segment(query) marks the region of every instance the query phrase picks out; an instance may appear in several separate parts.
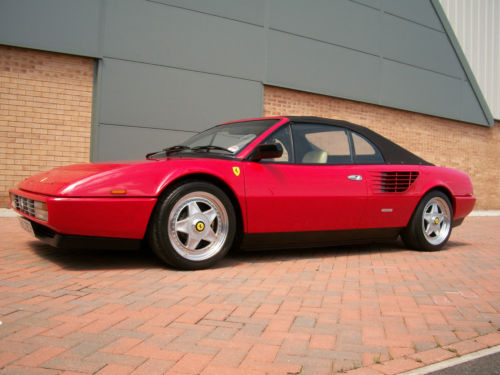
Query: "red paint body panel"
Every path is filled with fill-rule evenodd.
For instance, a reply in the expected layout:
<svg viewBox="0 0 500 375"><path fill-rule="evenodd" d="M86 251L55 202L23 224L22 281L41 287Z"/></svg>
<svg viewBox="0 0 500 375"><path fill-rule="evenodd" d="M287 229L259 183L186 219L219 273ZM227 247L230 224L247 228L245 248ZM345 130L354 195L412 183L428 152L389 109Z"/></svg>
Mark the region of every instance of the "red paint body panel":
<svg viewBox="0 0 500 375"><path fill-rule="evenodd" d="M475 204L476 199L474 197L468 196L455 196L454 199L454 219L460 219L464 218L472 211Z"/></svg>
<svg viewBox="0 0 500 375"><path fill-rule="evenodd" d="M10 189L12 193L24 196L31 199L47 202L49 213L49 223L30 217L30 219L45 225L59 233L64 234L136 239L144 236L151 214L158 197L167 185L179 178L195 174L206 174L220 179L231 188L238 201L243 212L246 211L244 195L244 179L242 175L236 176L233 171L233 167L241 165L240 161L213 159L169 158L156 161L136 162L82 164L59 168L27 178L19 184L18 189ZM109 192L113 189L126 189L126 196L115 196Z"/></svg>
<svg viewBox="0 0 500 375"><path fill-rule="evenodd" d="M149 218L156 203L156 198L59 198L49 197L47 201L49 213L49 227L61 234L88 236L90 232L92 236L139 239L143 238L146 231Z"/></svg>
<svg viewBox="0 0 500 375"><path fill-rule="evenodd" d="M319 231L343 229L356 229L359 225L359 220L363 213L367 192L365 181L351 181L347 179L348 175L361 173L359 166L296 165L246 162L244 168L246 187L248 233L257 233L309 231Z"/></svg>
<svg viewBox="0 0 500 375"><path fill-rule="evenodd" d="M140 239L144 237L149 218L157 200L152 198L66 198L47 196L30 193L17 189L11 189L10 192L34 200L46 202L49 215L47 222L18 212L31 220L48 227L58 233L65 234L87 236Z"/></svg>
<svg viewBox="0 0 500 375"><path fill-rule="evenodd" d="M123 162L82 164L54 169L25 179L11 192L32 199L46 202L49 214L48 222L29 217L61 234L140 239L144 237L154 207L159 197L171 184L179 179L195 175L205 175L218 180L232 192L241 209L243 229L246 233L296 232L405 227L422 197L432 189L440 189L450 194L455 220L463 218L472 210L475 200L470 179L465 173L451 169L425 165L401 165L393 164L365 165L307 165L274 163L270 161L253 162L244 160L270 133L289 121L285 118L277 117L278 122L255 139L237 155L235 159L192 157L170 157L153 160ZM411 171L419 175L405 192L381 192L376 190L376 178L382 173ZM126 194L118 196L112 194L110 190L125 190ZM361 176L359 180L351 180L349 176ZM239 168L240 174L233 172L235 167Z"/></svg>

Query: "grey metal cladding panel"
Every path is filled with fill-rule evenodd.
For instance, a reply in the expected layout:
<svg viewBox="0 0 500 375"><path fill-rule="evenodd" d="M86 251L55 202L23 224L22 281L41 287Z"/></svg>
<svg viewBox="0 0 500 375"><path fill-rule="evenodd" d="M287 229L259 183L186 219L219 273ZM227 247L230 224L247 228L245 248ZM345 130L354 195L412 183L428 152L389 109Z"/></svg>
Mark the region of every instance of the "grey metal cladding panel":
<svg viewBox="0 0 500 375"><path fill-rule="evenodd" d="M98 152L98 161L124 160L143 159L147 153L162 149L166 147L181 143L195 133L167 130L130 127L124 126L106 125L100 124L98 132L99 141Z"/></svg>
<svg viewBox="0 0 500 375"><path fill-rule="evenodd" d="M299 37L276 31L270 31L269 37L268 66L268 78L266 83L290 88L374 103L377 102L379 78L379 58L371 55Z"/></svg>
<svg viewBox="0 0 500 375"><path fill-rule="evenodd" d="M461 120L462 90L462 80L450 77L391 61L384 60L382 66L381 101L381 105L403 109L412 111Z"/></svg>
<svg viewBox="0 0 500 375"><path fill-rule="evenodd" d="M382 56L391 59L411 65L428 69L437 72L461 78L465 76L462 68L453 48L444 32L440 32L408 21L394 16L385 14L383 18L381 44L382 42Z"/></svg>
<svg viewBox="0 0 500 375"><path fill-rule="evenodd" d="M303 0L270 0L270 27L279 30L351 48L371 53L378 54L379 47L378 38L379 40L380 11L346 0L317 0L313 1Z"/></svg>
<svg viewBox="0 0 500 375"><path fill-rule="evenodd" d="M365 5L373 8L380 9L381 7L381 1L383 0L350 0L356 3L364 4Z"/></svg>
<svg viewBox="0 0 500 375"><path fill-rule="evenodd" d="M247 22L258 25L264 25L265 13L265 4L266 0L209 0L152 0L152 1L171 5L206 13L241 21Z"/></svg>
<svg viewBox="0 0 500 375"><path fill-rule="evenodd" d="M100 123L179 130L198 131L205 129L208 125L236 119L262 115L262 85L256 82L147 64L108 59L102 61L102 83L100 95Z"/></svg>
<svg viewBox="0 0 500 375"><path fill-rule="evenodd" d="M480 124L490 126L486 117L480 105L476 95L468 81L462 81L462 107L461 105L462 112L462 121L474 123L480 123ZM482 123L479 119L483 119Z"/></svg>
<svg viewBox="0 0 500 375"><path fill-rule="evenodd" d="M383 10L388 13L390 13L439 30L443 30L441 23L430 1L431 0L383 0Z"/></svg>
<svg viewBox="0 0 500 375"><path fill-rule="evenodd" d="M99 44L99 20L101 5L101 0L43 0L0 0L0 44L10 45L94 57L100 57Z"/></svg>
<svg viewBox="0 0 500 375"><path fill-rule="evenodd" d="M181 67L185 69L200 71L261 81L264 73L264 31L262 27L187 10L149 1L111 0L106 10L106 23L103 54L107 57L144 62L173 67Z"/></svg>

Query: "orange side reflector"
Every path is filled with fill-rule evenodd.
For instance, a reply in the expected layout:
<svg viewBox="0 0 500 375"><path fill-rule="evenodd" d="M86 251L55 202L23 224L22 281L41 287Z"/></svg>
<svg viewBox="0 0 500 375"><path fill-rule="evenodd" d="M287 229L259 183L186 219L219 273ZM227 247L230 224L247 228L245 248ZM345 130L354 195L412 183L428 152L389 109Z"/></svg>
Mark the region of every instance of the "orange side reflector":
<svg viewBox="0 0 500 375"><path fill-rule="evenodd" d="M114 195L123 195L127 193L128 192L124 189L119 189L115 190L111 190L110 193Z"/></svg>

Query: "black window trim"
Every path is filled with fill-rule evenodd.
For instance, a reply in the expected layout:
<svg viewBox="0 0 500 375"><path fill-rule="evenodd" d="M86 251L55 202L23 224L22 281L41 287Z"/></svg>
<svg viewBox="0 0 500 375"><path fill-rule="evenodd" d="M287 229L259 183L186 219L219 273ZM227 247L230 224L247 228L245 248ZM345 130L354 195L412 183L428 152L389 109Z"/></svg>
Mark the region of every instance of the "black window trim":
<svg viewBox="0 0 500 375"><path fill-rule="evenodd" d="M317 166L334 166L357 165L368 165L387 164L385 157L378 147L368 138L362 134L349 128L334 124L307 122L300 122L290 121L276 129L258 144L265 144L267 140L271 138L274 134L286 127L288 128L289 132L291 146L292 150L291 154L292 160L287 162L283 161L277 161L274 159L264 159L258 162L268 164L292 165ZM351 163L301 163L297 162L295 143L293 132L293 125L300 124L319 125L341 129L345 131L348 139ZM359 136L370 144L376 152L375 155L379 155L383 161L365 162L356 163L356 158L357 154L355 153L354 142L352 135L352 132Z"/></svg>
<svg viewBox="0 0 500 375"><path fill-rule="evenodd" d="M358 165L369 165L386 164L385 158L384 157L382 153L374 143L369 139L365 136L357 132L350 129L348 129L349 131L349 137L352 149L351 148L351 152L353 163L353 164ZM352 135L353 133L360 137L360 138L365 140L368 144L372 146L375 151L375 156L380 156L382 160L382 162L377 161L371 162L366 162L360 163L356 162L357 155L355 151L354 142Z"/></svg>

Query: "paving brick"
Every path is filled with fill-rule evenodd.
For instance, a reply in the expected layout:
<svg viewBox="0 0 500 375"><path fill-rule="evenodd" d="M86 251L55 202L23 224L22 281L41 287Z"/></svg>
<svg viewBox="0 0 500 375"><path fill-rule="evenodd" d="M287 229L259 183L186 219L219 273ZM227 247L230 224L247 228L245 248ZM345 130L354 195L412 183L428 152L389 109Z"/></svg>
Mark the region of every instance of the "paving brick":
<svg viewBox="0 0 500 375"><path fill-rule="evenodd" d="M497 250L500 240L491 229L500 226L499 218L469 218L463 226L454 229L453 238L465 245L434 253L411 252L391 243L384 247L356 246L345 249L311 249L305 254L301 251L230 254L217 268L196 272L178 272L133 253L76 252L69 254L42 245L34 251L35 242L22 232L14 220L0 218L0 322L0 359L10 372L79 375L121 371L135 375L161 373L182 374L277 374L296 373L320 375L342 370L357 374L385 374L498 344L499 281L500 263ZM445 296L450 304L436 304L435 296ZM25 311L20 310L24 300L29 301ZM51 348L59 348L60 352L52 356ZM41 363L44 354L49 357Z"/></svg>
<svg viewBox="0 0 500 375"><path fill-rule="evenodd" d="M134 369L134 367L118 365L116 364L109 364L104 367L99 371L95 374L98 375L129 375Z"/></svg>
<svg viewBox="0 0 500 375"><path fill-rule="evenodd" d="M143 340L138 338L122 337L117 340L102 348L101 351L114 354L124 354L132 348L142 342Z"/></svg>
<svg viewBox="0 0 500 375"><path fill-rule="evenodd" d="M395 359L386 362L382 364L376 364L371 366L371 368L384 374L389 375L393 375L412 370L423 366L423 364L412 359Z"/></svg>
<svg viewBox="0 0 500 375"><path fill-rule="evenodd" d="M175 363L174 361L167 361L155 359L149 359L139 366L140 367L135 368L131 375L143 375L162 374L166 373Z"/></svg>
<svg viewBox="0 0 500 375"><path fill-rule="evenodd" d="M230 348L224 348L219 351L210 363L211 366L215 366L237 368L246 356L247 356L248 352L247 350L241 350Z"/></svg>
<svg viewBox="0 0 500 375"><path fill-rule="evenodd" d="M418 361L422 361L426 365L446 360L452 358L456 356L456 354L442 348L435 348L433 349L416 353L409 357Z"/></svg>
<svg viewBox="0 0 500 375"><path fill-rule="evenodd" d="M8 366L4 368L0 368L0 375L59 375L62 373L58 370L47 369L41 368L35 368L20 366L12 365L14 366ZM83 375L88 375L87 373Z"/></svg>
<svg viewBox="0 0 500 375"><path fill-rule="evenodd" d="M93 362L86 359L77 358L69 356L62 354L47 361L43 363L44 368L60 370L68 370L77 372L90 373L92 374L98 371L106 364L102 362Z"/></svg>
<svg viewBox="0 0 500 375"><path fill-rule="evenodd" d="M329 335L313 334L310 339L309 348L314 349L329 350L333 350L335 347L336 340L336 336L334 335Z"/></svg>
<svg viewBox="0 0 500 375"><path fill-rule="evenodd" d="M469 353L483 349L488 347L489 346L483 343L480 343L478 339L474 340L468 340L459 342L455 344L449 345L444 347L444 349L451 351L460 355L468 354Z"/></svg>
<svg viewBox="0 0 500 375"><path fill-rule="evenodd" d="M175 372L190 374L199 374L213 358L213 357L209 355L195 354L191 354L187 354L172 367L170 371Z"/></svg>
<svg viewBox="0 0 500 375"><path fill-rule="evenodd" d="M16 362L16 365L32 367L37 367L41 365L41 364L67 350L65 348L53 347L47 346L49 347L44 347L29 354Z"/></svg>
<svg viewBox="0 0 500 375"><path fill-rule="evenodd" d="M232 367L227 367L215 365L209 365L202 371L201 375L266 375L266 371L258 371L250 369L236 369Z"/></svg>
<svg viewBox="0 0 500 375"><path fill-rule="evenodd" d="M365 367L364 368L360 368L347 371L345 374L350 375L381 375L382 373L371 368Z"/></svg>
<svg viewBox="0 0 500 375"><path fill-rule="evenodd" d="M500 332L495 332L476 338L478 339L474 340L480 344L485 345L489 347L500 345Z"/></svg>
<svg viewBox="0 0 500 375"><path fill-rule="evenodd" d="M21 355L17 353L7 352L8 351L0 353L0 369L8 364L13 362L20 357L21 357Z"/></svg>
<svg viewBox="0 0 500 375"><path fill-rule="evenodd" d="M250 360L254 360L264 362L272 362L274 359L280 347L276 345L256 344L251 349L248 354L247 358Z"/></svg>

